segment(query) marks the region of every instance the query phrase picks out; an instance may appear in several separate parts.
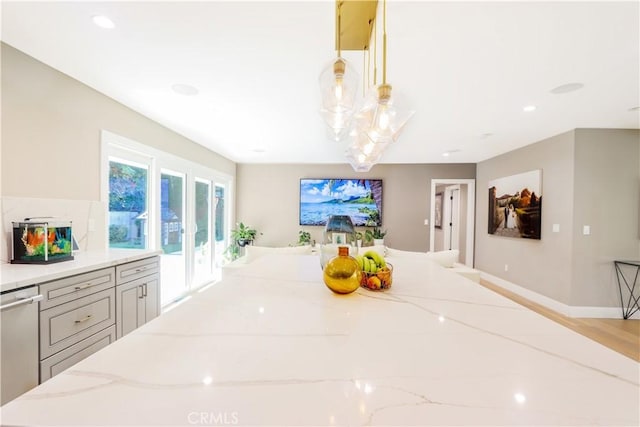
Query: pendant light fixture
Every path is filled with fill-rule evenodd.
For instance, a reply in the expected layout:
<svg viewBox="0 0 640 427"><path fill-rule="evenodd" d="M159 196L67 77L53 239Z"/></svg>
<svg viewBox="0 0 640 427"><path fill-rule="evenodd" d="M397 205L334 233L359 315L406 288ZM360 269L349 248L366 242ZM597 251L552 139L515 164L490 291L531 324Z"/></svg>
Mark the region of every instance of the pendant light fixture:
<svg viewBox="0 0 640 427"><path fill-rule="evenodd" d="M322 96L322 108L320 111L321 115L328 126L333 139L339 141L346 133L353 115L358 85L359 76L355 70L345 59L341 57L341 40L342 36L341 21L341 8L344 1L337 1L337 58L330 64L326 67L320 75L319 80Z"/></svg>
<svg viewBox="0 0 640 427"><path fill-rule="evenodd" d="M387 69L387 43L386 20L386 0L383 0L383 59L382 84L376 86L365 101L364 107L358 114L360 120L368 121L369 123L365 131L373 143L380 144L386 144L397 141L397 140L405 125L415 112L413 111L402 109L395 104L395 100L392 96L392 86L387 83L386 73Z"/></svg>
<svg viewBox="0 0 640 427"><path fill-rule="evenodd" d="M377 144L371 141L365 132L352 129L349 135L350 139L350 144L345 152L345 156L352 167L357 172L368 172L374 165L380 161L385 148L387 144Z"/></svg>

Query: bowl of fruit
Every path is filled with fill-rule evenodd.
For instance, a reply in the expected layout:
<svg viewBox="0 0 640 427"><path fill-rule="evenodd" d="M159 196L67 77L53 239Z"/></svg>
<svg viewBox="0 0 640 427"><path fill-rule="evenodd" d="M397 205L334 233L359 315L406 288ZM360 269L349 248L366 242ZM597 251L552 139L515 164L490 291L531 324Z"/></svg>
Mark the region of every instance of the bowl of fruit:
<svg viewBox="0 0 640 427"><path fill-rule="evenodd" d="M361 287L371 290L378 291L383 291L389 289L392 284L392 278L393 266L385 261L384 257L371 249L363 254L355 257L362 271Z"/></svg>

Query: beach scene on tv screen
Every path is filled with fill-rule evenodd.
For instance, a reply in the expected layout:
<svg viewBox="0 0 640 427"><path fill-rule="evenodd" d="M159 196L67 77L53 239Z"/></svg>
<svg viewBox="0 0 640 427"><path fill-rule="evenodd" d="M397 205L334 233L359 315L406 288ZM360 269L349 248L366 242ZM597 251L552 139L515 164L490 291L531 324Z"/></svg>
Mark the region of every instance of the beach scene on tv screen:
<svg viewBox="0 0 640 427"><path fill-rule="evenodd" d="M349 215L355 226L381 226L382 190L382 180L356 179L302 179L300 183L300 225L325 225L328 217L332 215Z"/></svg>

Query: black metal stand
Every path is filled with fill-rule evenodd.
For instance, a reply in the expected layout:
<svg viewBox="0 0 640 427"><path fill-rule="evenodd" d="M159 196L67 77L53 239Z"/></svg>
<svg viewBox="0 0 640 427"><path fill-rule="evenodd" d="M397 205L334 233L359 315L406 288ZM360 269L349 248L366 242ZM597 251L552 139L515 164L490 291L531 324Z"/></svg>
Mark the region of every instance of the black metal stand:
<svg viewBox="0 0 640 427"><path fill-rule="evenodd" d="M623 318L627 319L640 310L640 295L635 295L634 292L640 294L640 286L637 287L638 283L638 278L640 274L640 261L614 261L619 289ZM629 294L625 305L625 298L623 290L623 282ZM633 280L631 280L631 276L633 276ZM628 273L626 276L624 272Z"/></svg>

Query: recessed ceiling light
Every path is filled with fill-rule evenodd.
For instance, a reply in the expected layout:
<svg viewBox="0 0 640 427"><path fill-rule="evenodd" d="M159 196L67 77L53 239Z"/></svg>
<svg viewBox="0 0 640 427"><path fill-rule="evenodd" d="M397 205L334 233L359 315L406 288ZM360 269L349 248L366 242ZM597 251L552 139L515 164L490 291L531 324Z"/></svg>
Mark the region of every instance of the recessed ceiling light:
<svg viewBox="0 0 640 427"><path fill-rule="evenodd" d="M113 29L115 26L114 22L109 18L103 15L96 15L92 17L94 24L102 28L107 29Z"/></svg>
<svg viewBox="0 0 640 427"><path fill-rule="evenodd" d="M536 106L534 105L530 105L523 107L523 111L526 112L531 112L536 110Z"/></svg>
<svg viewBox="0 0 640 427"><path fill-rule="evenodd" d="M631 108L628 110L632 112L640 111L640 106L635 107Z"/></svg>
<svg viewBox="0 0 640 427"><path fill-rule="evenodd" d="M583 88L584 84L575 82L577 83L569 83L553 88L550 92L554 94L562 94L572 92Z"/></svg>
<svg viewBox="0 0 640 427"><path fill-rule="evenodd" d="M172 90L180 95L191 96L197 95L200 91L198 89L190 85L184 84L176 84L172 85Z"/></svg>
<svg viewBox="0 0 640 427"><path fill-rule="evenodd" d="M452 154L461 151L458 149L454 149L442 153L443 158L444 157L448 157Z"/></svg>

